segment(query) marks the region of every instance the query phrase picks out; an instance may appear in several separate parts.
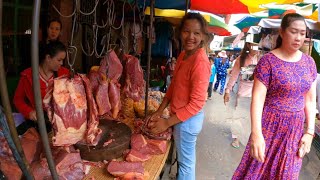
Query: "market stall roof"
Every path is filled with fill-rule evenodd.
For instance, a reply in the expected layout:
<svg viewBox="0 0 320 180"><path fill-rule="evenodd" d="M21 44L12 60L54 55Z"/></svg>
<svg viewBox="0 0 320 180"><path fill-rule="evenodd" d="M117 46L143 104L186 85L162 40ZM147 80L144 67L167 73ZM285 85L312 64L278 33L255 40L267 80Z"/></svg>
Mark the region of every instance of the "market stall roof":
<svg viewBox="0 0 320 180"><path fill-rule="evenodd" d="M265 18L261 19L261 20L258 25L264 28L279 28L281 24L281 19L272 19ZM317 23L317 22L310 19L306 19L306 23L308 28L311 30L316 31L320 31L320 23Z"/></svg>
<svg viewBox="0 0 320 180"><path fill-rule="evenodd" d="M213 16L212 16L208 14L202 14L208 23L208 31L215 34L215 35L224 36L228 36L232 35L232 28L231 26L226 24ZM181 19L185 14L185 12L181 10L167 9L161 9L155 8L155 16L164 17L166 17L167 20L175 25L177 25L179 24ZM145 11L146 16L147 15L150 15L150 7L147 7Z"/></svg>
<svg viewBox="0 0 320 180"><path fill-rule="evenodd" d="M261 27L259 26L251 26L248 31L248 33L253 34L259 34L261 30Z"/></svg>

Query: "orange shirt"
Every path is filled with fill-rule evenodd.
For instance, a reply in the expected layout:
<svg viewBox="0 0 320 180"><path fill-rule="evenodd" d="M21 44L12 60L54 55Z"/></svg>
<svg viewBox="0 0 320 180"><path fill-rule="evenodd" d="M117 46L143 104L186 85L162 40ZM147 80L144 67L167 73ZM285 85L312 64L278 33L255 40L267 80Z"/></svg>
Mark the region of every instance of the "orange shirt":
<svg viewBox="0 0 320 180"><path fill-rule="evenodd" d="M166 94L166 98L170 99L170 104L171 112L177 115L178 119L184 121L190 118L195 115L203 108L207 94L207 90L210 76L211 72L211 67L207 56L204 49L201 48L185 60L183 60L186 51L181 52L178 58L173 77L172 82Z"/></svg>

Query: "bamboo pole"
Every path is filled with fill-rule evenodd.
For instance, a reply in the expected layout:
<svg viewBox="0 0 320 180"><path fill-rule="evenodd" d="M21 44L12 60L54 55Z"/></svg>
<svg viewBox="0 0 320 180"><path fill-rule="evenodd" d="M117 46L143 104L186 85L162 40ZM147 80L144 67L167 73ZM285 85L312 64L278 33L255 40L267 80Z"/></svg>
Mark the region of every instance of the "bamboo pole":
<svg viewBox="0 0 320 180"><path fill-rule="evenodd" d="M38 62L39 56L38 54L39 50L38 46L39 38L38 40L39 23L41 0L35 0L34 3L33 16L32 27L31 48L32 73L33 87L33 91L35 102L36 111L37 117L37 121L39 129L47 160L51 175L54 180L58 180L58 176L53 159L52 154L49 143L49 139L47 133L46 125L45 123L43 110L42 105L42 100L40 88L39 75L39 60Z"/></svg>
<svg viewBox="0 0 320 180"><path fill-rule="evenodd" d="M150 68L152 47L153 35L153 30L154 12L154 8L155 0L150 0L150 21L149 32L148 37L149 35L148 44L148 50L147 67L147 71L146 84L145 101L145 117L147 117L148 107L148 93L149 89L150 75Z"/></svg>

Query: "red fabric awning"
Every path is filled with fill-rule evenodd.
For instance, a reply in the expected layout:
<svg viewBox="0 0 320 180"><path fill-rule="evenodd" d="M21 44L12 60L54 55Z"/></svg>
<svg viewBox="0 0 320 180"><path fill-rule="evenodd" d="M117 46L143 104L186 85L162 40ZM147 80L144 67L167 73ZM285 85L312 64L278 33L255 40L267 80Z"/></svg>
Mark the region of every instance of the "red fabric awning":
<svg viewBox="0 0 320 180"><path fill-rule="evenodd" d="M195 10L204 11L202 12L207 12L215 14L238 14L245 13L243 14L249 13L248 8L247 6L242 3L238 0L222 0L224 1L218 0L191 0L191 5L190 9Z"/></svg>

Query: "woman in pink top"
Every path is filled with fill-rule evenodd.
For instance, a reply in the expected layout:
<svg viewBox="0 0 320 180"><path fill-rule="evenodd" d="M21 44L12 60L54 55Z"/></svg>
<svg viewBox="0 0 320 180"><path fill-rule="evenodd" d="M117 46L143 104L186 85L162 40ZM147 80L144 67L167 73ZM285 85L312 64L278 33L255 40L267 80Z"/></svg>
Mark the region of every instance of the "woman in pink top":
<svg viewBox="0 0 320 180"><path fill-rule="evenodd" d="M173 78L165 97L158 110L150 116L149 130L156 134L164 131L168 128L172 126L174 127L174 138L177 151L178 169L178 180L195 180L196 146L197 135L201 132L204 117L204 113L202 109L205 103L211 68L208 58L204 49L202 48L208 38L207 23L203 17L198 13L187 13L182 20L179 31L182 44L184 49L179 56L177 62L174 72ZM170 102L171 116L168 120L161 118L163 111L169 104Z"/></svg>
<svg viewBox="0 0 320 180"><path fill-rule="evenodd" d="M257 63L258 59L258 51L253 50L257 43L246 42L240 56L235 60L235 64L232 69L230 78L227 84L224 97L224 101L225 105L230 101L230 92L238 80L239 84L238 91L234 93L234 98L232 98L232 102L229 103L228 108L231 112L229 113L232 117L230 118L232 119L231 130L233 141L231 145L235 148L239 148L239 138L242 143L246 144L248 140L250 132L250 105L253 83L252 77L254 68Z"/></svg>

